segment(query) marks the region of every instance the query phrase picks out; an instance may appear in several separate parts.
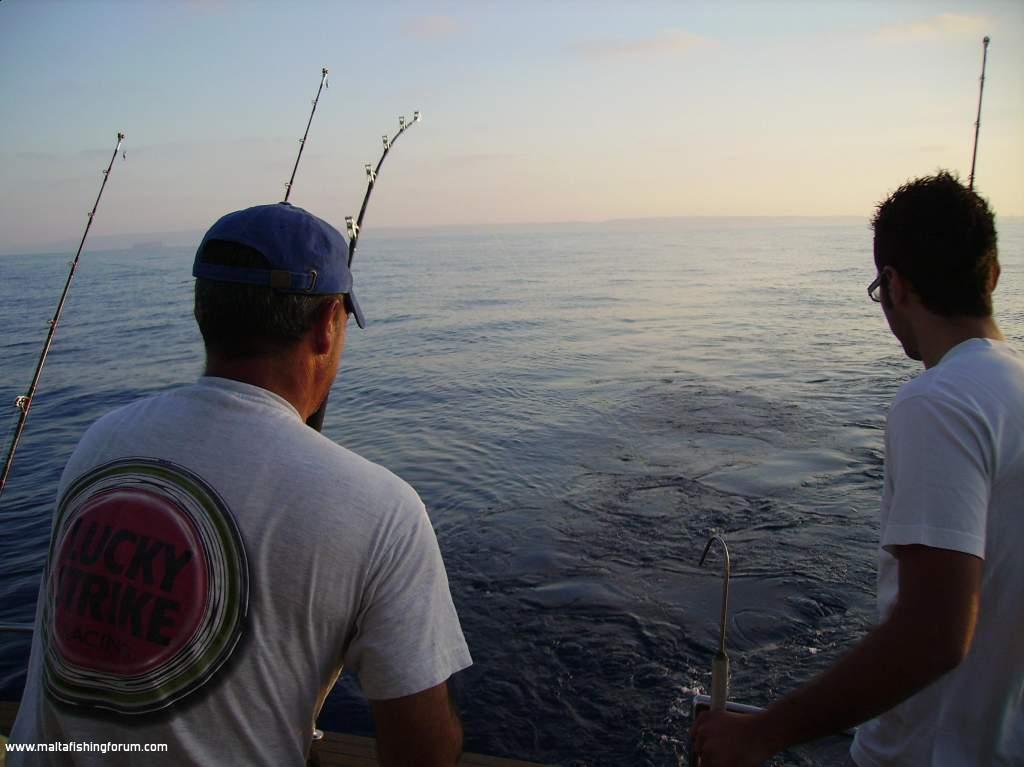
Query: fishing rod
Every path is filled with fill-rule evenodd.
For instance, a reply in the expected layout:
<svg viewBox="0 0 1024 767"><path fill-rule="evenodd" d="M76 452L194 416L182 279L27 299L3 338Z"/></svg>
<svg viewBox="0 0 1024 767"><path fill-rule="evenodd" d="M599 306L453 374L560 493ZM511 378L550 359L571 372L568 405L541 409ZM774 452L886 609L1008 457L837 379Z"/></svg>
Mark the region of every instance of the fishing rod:
<svg viewBox="0 0 1024 767"><path fill-rule="evenodd" d="M322 78L316 96L313 101L311 113L306 128L304 135L300 141L300 146L290 179L285 185L286 189L286 193L283 201L288 202L294 180L308 135L321 93L325 86L329 88L327 81L328 70L326 67L322 69Z"/></svg>
<svg viewBox="0 0 1024 767"><path fill-rule="evenodd" d="M973 190L974 179L975 175L975 166L980 128L980 124L987 58L987 52L990 41L990 37L986 35L983 39L983 56L982 69L980 79L978 105L973 148L972 153L971 168L969 178L969 189Z"/></svg>
<svg viewBox="0 0 1024 767"><path fill-rule="evenodd" d="M111 173L114 162L125 138L124 132L118 132L116 145L107 168L102 171L103 179L94 206L88 214L88 220L74 259L71 263L68 276L54 315L49 322L49 329L28 390L25 394L17 396L14 405L20 412L18 423L6 457L0 481L0 496L2 494L7 482L16 451L20 441L32 404L41 374L63 311L70 287L78 266L83 247L93 222L106 185Z"/></svg>
<svg viewBox="0 0 1024 767"><path fill-rule="evenodd" d="M381 168L391 148L407 129L422 119L420 111L414 111L412 122L406 122L405 116L399 116L399 129L393 137L389 138L387 134L382 135L383 151L375 167L369 164L365 165L367 177L367 187L357 218L354 222L352 216L346 217L346 227L349 234L349 250L348 265L351 266L354 256L366 210Z"/></svg>
<svg viewBox="0 0 1024 767"><path fill-rule="evenodd" d="M386 134L382 135L383 151L375 167L368 163L365 166L367 178L367 188L357 217L346 216L346 227L349 237L348 266L352 264L369 201L376 184L381 168L391 149L399 138L414 124L422 120L420 111L414 111L412 120L408 122L404 116L399 116L399 129L392 138ZM326 410L327 399L326 397L318 410L310 416L306 424L317 431L321 431Z"/></svg>

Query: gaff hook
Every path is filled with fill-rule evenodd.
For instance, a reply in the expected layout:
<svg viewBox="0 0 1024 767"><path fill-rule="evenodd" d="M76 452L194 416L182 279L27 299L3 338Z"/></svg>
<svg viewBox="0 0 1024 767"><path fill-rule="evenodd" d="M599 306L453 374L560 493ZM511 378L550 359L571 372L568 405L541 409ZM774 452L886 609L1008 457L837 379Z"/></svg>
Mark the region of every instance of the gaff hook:
<svg viewBox="0 0 1024 767"><path fill-rule="evenodd" d="M731 569L731 563L728 548L724 539L718 535L714 535L708 540L699 563L699 567L703 565L711 546L714 541L718 541L722 546L725 558L722 602L721 607L719 648L713 661L712 674L711 710L725 710L729 689L729 659L725 648Z"/></svg>

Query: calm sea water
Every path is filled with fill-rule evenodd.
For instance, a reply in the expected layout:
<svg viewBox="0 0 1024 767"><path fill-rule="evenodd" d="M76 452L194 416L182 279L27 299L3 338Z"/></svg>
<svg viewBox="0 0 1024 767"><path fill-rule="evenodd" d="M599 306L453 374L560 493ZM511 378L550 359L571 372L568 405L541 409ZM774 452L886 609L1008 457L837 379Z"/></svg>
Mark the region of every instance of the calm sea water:
<svg viewBox="0 0 1024 767"><path fill-rule="evenodd" d="M866 220L697 219L376 235L368 232L357 262L357 287L371 326L351 331L324 430L331 438L394 470L418 489L431 512L475 664L460 680L469 750L567 765L676 765L684 751L691 693L706 686L717 637L721 558L716 552L704 569L697 564L708 534L722 531L730 543L734 570L729 640L735 697L762 705L820 669L866 630L874 615L874 566L885 410L898 386L918 371L888 333L881 311L864 293L874 275ZM54 489L64 462L87 424L111 408L194 379L201 372L201 343L191 317L190 250L148 246L120 252L85 252L0 513L0 621L31 621L47 541ZM67 271L68 254L0 257L0 404L7 405L26 387ZM1000 221L1003 278L996 296L997 316L1007 337L1024 348L1024 220ZM324 728L369 733L372 723L354 681L344 677L319 720ZM28 643L0 635L0 698L14 698L22 684ZM786 754L787 764L820 764L813 750Z"/></svg>

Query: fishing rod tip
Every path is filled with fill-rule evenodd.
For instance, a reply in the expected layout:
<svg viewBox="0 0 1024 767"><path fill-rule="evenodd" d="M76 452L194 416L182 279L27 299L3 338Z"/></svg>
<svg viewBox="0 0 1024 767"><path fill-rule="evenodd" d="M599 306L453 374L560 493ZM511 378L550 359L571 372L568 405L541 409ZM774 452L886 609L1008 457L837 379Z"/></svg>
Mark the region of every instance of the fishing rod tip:
<svg viewBox="0 0 1024 767"><path fill-rule="evenodd" d="M986 35L983 39L983 43L987 46L990 42L990 37Z"/></svg>

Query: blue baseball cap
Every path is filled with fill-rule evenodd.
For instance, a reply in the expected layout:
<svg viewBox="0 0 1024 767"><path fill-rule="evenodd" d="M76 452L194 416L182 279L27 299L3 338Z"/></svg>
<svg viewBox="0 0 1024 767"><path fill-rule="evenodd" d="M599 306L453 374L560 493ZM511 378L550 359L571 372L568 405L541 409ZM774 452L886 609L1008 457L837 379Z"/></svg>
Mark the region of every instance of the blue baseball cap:
<svg viewBox="0 0 1024 767"><path fill-rule="evenodd" d="M197 250L192 273L194 277L215 281L270 286L281 292L314 295L344 294L360 328L365 328L365 319L352 291L353 279L348 266L348 243L339 231L323 220L301 208L282 202L248 208L222 216L207 232ZM206 244L214 240L232 242L251 248L261 254L269 264L269 268L232 266L204 261L203 256Z"/></svg>

